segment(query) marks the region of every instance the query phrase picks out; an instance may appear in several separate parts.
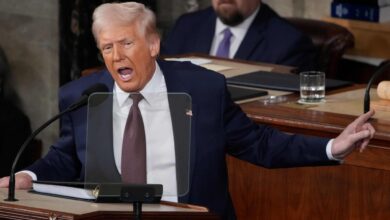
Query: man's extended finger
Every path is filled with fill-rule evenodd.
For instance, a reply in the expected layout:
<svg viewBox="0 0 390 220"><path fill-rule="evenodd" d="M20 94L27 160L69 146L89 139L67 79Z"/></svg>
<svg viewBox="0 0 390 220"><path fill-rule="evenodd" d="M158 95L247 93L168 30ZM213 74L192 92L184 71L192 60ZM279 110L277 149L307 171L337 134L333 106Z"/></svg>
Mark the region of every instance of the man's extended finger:
<svg viewBox="0 0 390 220"><path fill-rule="evenodd" d="M360 126L361 126L365 123L366 123L368 119L369 119L375 114L375 110L372 109L366 113L361 115L356 119L354 119L356 120L352 123L359 127Z"/></svg>

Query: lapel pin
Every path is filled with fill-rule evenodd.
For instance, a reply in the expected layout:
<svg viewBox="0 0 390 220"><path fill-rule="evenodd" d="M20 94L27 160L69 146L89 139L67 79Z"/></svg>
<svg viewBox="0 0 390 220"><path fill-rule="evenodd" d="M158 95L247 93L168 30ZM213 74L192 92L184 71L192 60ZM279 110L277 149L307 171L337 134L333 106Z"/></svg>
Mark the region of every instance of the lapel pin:
<svg viewBox="0 0 390 220"><path fill-rule="evenodd" d="M187 109L186 111L186 115L191 116L193 116L193 114L191 109Z"/></svg>

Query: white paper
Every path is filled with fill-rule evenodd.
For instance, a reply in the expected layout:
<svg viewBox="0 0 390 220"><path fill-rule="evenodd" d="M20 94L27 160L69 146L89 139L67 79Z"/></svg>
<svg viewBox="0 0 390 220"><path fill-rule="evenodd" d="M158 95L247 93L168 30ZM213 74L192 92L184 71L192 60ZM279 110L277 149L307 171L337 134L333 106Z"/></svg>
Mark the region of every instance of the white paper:
<svg viewBox="0 0 390 220"><path fill-rule="evenodd" d="M33 190L37 192L55 195L84 199L91 200L93 200L97 198L93 196L92 190L81 188L66 186L47 184L33 183Z"/></svg>
<svg viewBox="0 0 390 220"><path fill-rule="evenodd" d="M187 62L191 62L192 64L199 65L207 64L212 62L213 61L208 59L202 58L167 58L164 60L171 61Z"/></svg>

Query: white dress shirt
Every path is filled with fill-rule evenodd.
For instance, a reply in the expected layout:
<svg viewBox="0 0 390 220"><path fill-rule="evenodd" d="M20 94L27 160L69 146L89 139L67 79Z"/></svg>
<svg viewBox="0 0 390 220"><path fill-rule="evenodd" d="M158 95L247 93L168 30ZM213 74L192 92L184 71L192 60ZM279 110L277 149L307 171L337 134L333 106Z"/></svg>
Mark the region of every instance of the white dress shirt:
<svg viewBox="0 0 390 220"><path fill-rule="evenodd" d="M140 92L143 95L144 99L140 101L139 106L142 116L144 124L146 141L147 165L147 183L152 184L163 184L163 200L173 201L177 202L177 192L176 171L175 152L173 134L172 122L170 113L166 86L164 77L157 63L156 68L152 78ZM121 171L121 160L123 136L127 118L132 102L131 98L129 98L129 93L122 91L115 82L113 94L113 147L116 166L120 174Z"/></svg>
<svg viewBox="0 0 390 220"><path fill-rule="evenodd" d="M225 25L217 16L215 31L214 36L211 47L210 54L211 55L215 56L218 48L219 43L222 41L223 37L223 31L227 28L229 28L232 34L232 35L230 43L229 58L233 58L237 51L247 32L254 19L259 11L260 7L260 5L252 14L241 23L240 24L233 27Z"/></svg>

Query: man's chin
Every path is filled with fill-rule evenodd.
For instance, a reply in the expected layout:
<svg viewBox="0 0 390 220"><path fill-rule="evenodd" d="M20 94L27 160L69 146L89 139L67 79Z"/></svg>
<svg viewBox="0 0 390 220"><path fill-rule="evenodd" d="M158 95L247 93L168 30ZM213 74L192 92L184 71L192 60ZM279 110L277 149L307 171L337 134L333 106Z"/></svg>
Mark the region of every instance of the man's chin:
<svg viewBox="0 0 390 220"><path fill-rule="evenodd" d="M122 83L118 83L118 85L121 89L122 91L130 93L133 92L137 92L141 89L137 89L139 88L135 85L133 84L135 83L127 82L120 82Z"/></svg>
<svg viewBox="0 0 390 220"><path fill-rule="evenodd" d="M221 10L217 12L217 14L221 21L226 25L231 26L235 26L243 22L244 20L244 18L242 14L235 10L234 11L228 10Z"/></svg>
<svg viewBox="0 0 390 220"><path fill-rule="evenodd" d="M222 22L223 23L229 26L235 26L239 24L244 21L244 17L237 9L235 5L229 4L224 4L219 6L217 12L216 10L217 15Z"/></svg>

